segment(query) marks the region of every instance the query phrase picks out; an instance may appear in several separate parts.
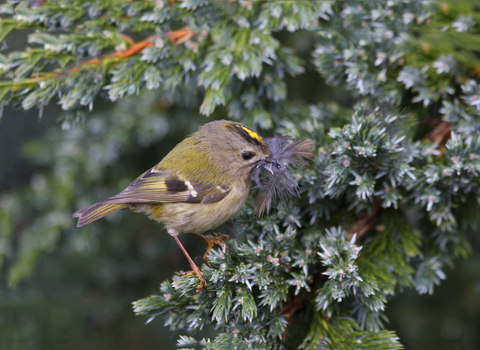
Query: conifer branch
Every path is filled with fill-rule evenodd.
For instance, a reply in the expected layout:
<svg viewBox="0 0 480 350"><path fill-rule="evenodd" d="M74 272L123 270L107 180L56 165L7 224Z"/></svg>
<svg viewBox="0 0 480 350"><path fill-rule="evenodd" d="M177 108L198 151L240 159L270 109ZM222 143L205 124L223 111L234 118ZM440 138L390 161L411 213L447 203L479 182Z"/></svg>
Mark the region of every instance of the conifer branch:
<svg viewBox="0 0 480 350"><path fill-rule="evenodd" d="M62 128L84 124L71 133L55 131L45 140L25 147L28 158L42 169L41 175L32 177L32 186L2 199L0 269L8 271L13 286L32 274L39 260L70 240L62 240L71 222L70 213L98 198L100 188L115 190L131 180L140 155L150 154L152 149L172 149L165 141L187 135L199 112L210 116L219 105L218 117L235 119L259 131L264 136L275 134L315 143L311 166L288 171L299 186L299 199L276 206L270 216L258 218L251 202L234 219L239 234L224 246L208 251L208 264L201 266L207 283L203 293L194 294L198 278L173 272L173 282L162 280L159 294L134 302L134 312L151 320L161 316L172 330L189 333L180 337L179 346L209 349L273 349L402 348L398 339L385 322L386 301L404 287L431 294L446 276L444 267L471 253L469 230L477 225L480 196L480 85L478 81L479 20L475 0L464 0L457 11L450 0L438 4L430 1L226 1L194 0L176 1L64 0L33 2L11 0L2 9L5 20L0 23L0 37L5 39L12 30L38 28L29 37L30 48L0 56L0 67L4 80L0 84L0 107L42 108L57 98L64 111ZM348 108L336 102L319 103L319 93L302 79L320 74L330 90L339 84L352 102ZM74 249L84 249L85 255L113 235L108 232L116 220L103 220L85 236L73 235ZM112 113L88 115L97 96L118 102ZM120 230L126 235L137 231L138 222L123 214ZM194 339L206 326L216 330L209 339ZM425 137L423 126L435 118L431 130ZM25 222L17 208L32 214ZM408 115L397 112L408 106ZM314 66L303 60L312 56ZM146 39L136 42L129 35Z"/></svg>
<svg viewBox="0 0 480 350"><path fill-rule="evenodd" d="M0 86L11 86L12 91L18 91L28 87L32 87L39 84L43 81L51 79L65 79L69 74L77 72L83 69L89 69L101 66L107 66L118 62L129 57L137 54L149 47L154 46L154 42L158 37L155 35L149 37L142 41L138 42L131 42L131 46L125 50L103 55L99 57L80 62L75 66L63 72L40 73L43 75L39 77L17 80L0 82Z"/></svg>

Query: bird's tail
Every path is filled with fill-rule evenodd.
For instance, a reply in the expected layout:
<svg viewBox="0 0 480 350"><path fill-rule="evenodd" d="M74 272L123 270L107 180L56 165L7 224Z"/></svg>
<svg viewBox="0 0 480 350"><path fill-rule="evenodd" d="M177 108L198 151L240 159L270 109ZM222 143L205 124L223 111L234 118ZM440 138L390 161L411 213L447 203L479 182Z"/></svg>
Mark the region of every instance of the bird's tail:
<svg viewBox="0 0 480 350"><path fill-rule="evenodd" d="M77 227L80 227L103 217L115 211L128 207L131 204L119 204L111 203L103 201L90 206L80 210L71 215L71 217L78 217Z"/></svg>

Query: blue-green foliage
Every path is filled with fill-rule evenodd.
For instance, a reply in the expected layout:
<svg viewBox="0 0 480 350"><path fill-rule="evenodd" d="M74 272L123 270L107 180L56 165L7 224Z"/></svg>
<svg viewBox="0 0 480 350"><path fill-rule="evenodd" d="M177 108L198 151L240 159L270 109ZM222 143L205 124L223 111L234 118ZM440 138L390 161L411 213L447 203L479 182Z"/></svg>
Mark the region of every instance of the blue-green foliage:
<svg viewBox="0 0 480 350"><path fill-rule="evenodd" d="M404 185L408 177L416 179L412 172L413 168L410 164L412 158L401 145L401 141L406 137L398 135L392 138L387 129L397 118L396 116L385 118L383 121L374 113L366 117L361 115L365 111L361 109L356 112L361 116L354 115L351 124L345 125L342 129L334 128L330 130L329 135L336 142L332 145L336 148L333 153L336 157L323 173L327 176L325 184L325 193L334 198L345 194L350 197L353 206L358 206L365 202L372 202L374 197L382 199L382 206L386 208L392 206L397 208L399 200L403 197L399 190ZM408 123L407 119L402 121Z"/></svg>
<svg viewBox="0 0 480 350"><path fill-rule="evenodd" d="M242 348L247 348L250 342L254 348L267 349L280 346L282 337L288 324L281 312L287 299L289 286L302 287L300 282L309 276L304 271L290 265L297 252L294 248L296 231L293 225L281 230L276 219L271 218L272 226L266 230L251 220L245 221L240 237L218 249L212 249L209 255L209 266L202 268L208 285L203 293L185 295L186 290L194 291L199 279L194 275L176 276L171 284L166 280L160 287L163 294L138 301L134 305L135 312L152 317L168 314L166 324L173 329L184 329L191 332L200 330L210 323L214 323L220 332L216 339L207 344L206 348L215 349L227 340ZM246 240L246 232L256 232L255 239ZM249 210L245 210L242 216L245 220L253 214Z"/></svg>
<svg viewBox="0 0 480 350"><path fill-rule="evenodd" d="M248 113L253 119L249 122L271 128L270 105L284 100L286 96L285 74L296 75L303 72L301 61L291 50L282 46L272 33L284 29L291 31L314 28L319 14L328 12L330 7L320 2L306 1L277 3L244 1L232 2L185 1L174 5L161 1L145 3L113 0L108 2L90 1L72 1L56 2L35 6L9 1L2 10L13 15L12 19L4 21L0 26L0 37L6 36L12 29L30 27L51 30L58 28L65 30L67 34L55 35L36 33L30 37L30 42L41 46L31 50L0 57L4 76L15 81L0 85L2 106L12 103L21 104L24 109L46 106L57 95L65 111L92 109L95 98L99 94L113 101L128 95L138 94L142 88L155 89L160 87L165 91L174 91L185 85L194 86L205 94L200 110L203 114L210 115L218 105L226 105L230 116L238 119ZM122 58L108 57L69 74L66 80L62 73L69 62L82 60L84 56L96 57L106 50L122 51L131 46L123 32L147 34L152 45L139 54ZM169 45L168 33L178 21L187 26L194 36L183 45ZM24 79L30 76L45 76L39 81ZM46 70L47 63L54 63L54 75L50 64ZM292 17L285 17L281 14L289 13Z"/></svg>
<svg viewBox="0 0 480 350"><path fill-rule="evenodd" d="M51 141L25 148L31 158L52 168L49 173L33 178L30 192L3 198L0 214L0 256L13 260L12 226L21 219L10 214L26 203L40 214L27 227L9 277L12 285L29 275L42 254L56 248L70 222L68 214L97 200L92 188L104 184L119 190L138 174L123 174L114 167L133 144L144 147L164 138L183 114L174 108L156 113L144 107L157 101L142 90L156 88L163 97L160 105L187 107L184 115L221 113L263 131L315 141L314 159L293 173L301 188L301 198L279 205L271 216L257 218L251 201L235 219L237 235L224 246L210 251L208 265L201 266L208 284L200 294L193 294L199 282L195 274L178 275L160 284L160 294L134 302L135 312L153 319L161 315L171 329L185 332L178 341L179 347L214 349L401 349L395 333L384 330L386 301L407 286L428 294L445 278L444 268L459 256L466 256L471 249L465 233L478 227L480 153L479 126L480 87L475 72L475 51L464 42L478 42L479 14L467 0L457 10L448 12L429 1L209 1L205 0L165 1L101 1L59 0L42 3L9 1L1 10L8 17L0 22L0 39L15 29L36 28L29 41L36 48L0 56L4 81L0 82L1 105L15 104L25 109L44 106L56 98L66 112L62 121L65 130L83 121L86 127L51 136ZM312 75L314 66L330 85L345 86L356 100L348 108L332 103L310 103L289 99L288 78L307 72ZM113 101L138 93L141 97L119 105L112 114L85 118L85 108L93 108L99 95ZM133 44L124 34L147 39L150 46L133 55L122 57L101 57L112 50L123 52ZM450 123L451 138L429 142L428 119ZM189 34L185 41L170 42L168 32L182 28ZM218 332L213 337L200 340L197 333L211 325ZM76 238L79 246L93 244L94 238ZM101 61L80 65L81 60L100 55ZM291 31L309 38L297 43ZM91 188L81 196L74 188Z"/></svg>

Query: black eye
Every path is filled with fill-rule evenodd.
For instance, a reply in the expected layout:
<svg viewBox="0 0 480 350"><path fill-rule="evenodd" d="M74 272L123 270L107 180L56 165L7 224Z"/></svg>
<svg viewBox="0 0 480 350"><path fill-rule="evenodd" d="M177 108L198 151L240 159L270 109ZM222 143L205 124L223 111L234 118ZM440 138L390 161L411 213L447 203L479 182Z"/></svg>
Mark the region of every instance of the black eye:
<svg viewBox="0 0 480 350"><path fill-rule="evenodd" d="M254 154L248 151L244 151L243 153L242 151L242 158L245 160L250 160L254 155Z"/></svg>

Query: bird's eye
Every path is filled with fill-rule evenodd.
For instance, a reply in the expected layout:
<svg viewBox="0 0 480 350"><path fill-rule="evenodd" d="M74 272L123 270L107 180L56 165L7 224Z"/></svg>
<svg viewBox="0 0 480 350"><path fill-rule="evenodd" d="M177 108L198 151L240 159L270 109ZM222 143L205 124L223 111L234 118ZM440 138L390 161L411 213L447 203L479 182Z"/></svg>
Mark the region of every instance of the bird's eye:
<svg viewBox="0 0 480 350"><path fill-rule="evenodd" d="M254 155L254 154L248 151L244 151L243 153L242 151L242 158L245 160L250 160Z"/></svg>

